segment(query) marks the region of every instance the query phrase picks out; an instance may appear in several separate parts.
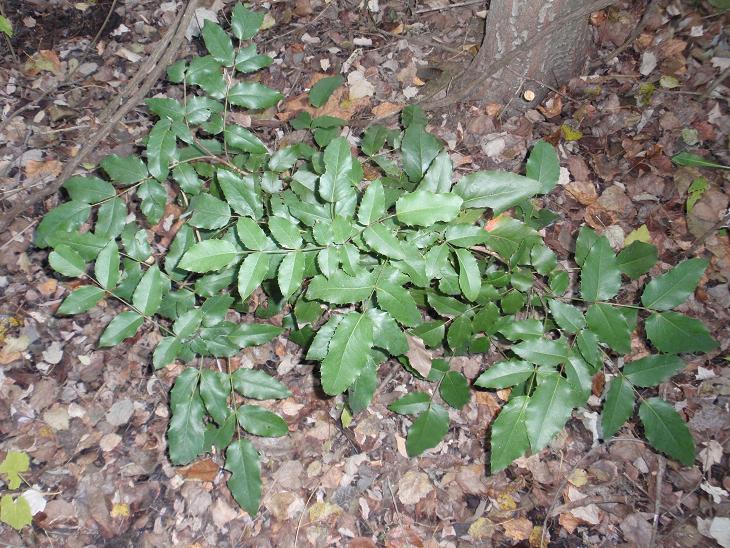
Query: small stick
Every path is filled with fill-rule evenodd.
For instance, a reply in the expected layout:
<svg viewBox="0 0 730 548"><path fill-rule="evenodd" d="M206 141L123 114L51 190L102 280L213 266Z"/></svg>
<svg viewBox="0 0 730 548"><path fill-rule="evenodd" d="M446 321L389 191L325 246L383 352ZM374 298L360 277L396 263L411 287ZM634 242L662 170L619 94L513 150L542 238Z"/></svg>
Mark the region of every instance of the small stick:
<svg viewBox="0 0 730 548"><path fill-rule="evenodd" d="M708 99L714 91L730 74L730 67L726 67L722 72L708 87L706 91L702 94L701 99L702 100Z"/></svg>
<svg viewBox="0 0 730 548"><path fill-rule="evenodd" d="M550 516L553 517L568 511L593 504L597 505L608 504L622 504L626 505L630 504L626 497L619 496L613 497L591 496L586 497L569 502L556 507L550 512Z"/></svg>
<svg viewBox="0 0 730 548"><path fill-rule="evenodd" d="M428 13L436 11L443 11L465 7L478 4L483 4L485 0L471 0L463 2L447 5L449 6L427 8L423 8L416 11L415 10L415 14L419 14Z"/></svg>
<svg viewBox="0 0 730 548"><path fill-rule="evenodd" d="M643 31L648 24L649 16L653 14L654 10L658 8L658 0L652 0L646 8L643 16L638 25L637 25L623 44L605 56L591 64L591 68L594 69L606 63L619 55L629 47L630 47Z"/></svg>
<svg viewBox="0 0 730 548"><path fill-rule="evenodd" d="M659 521L661 506L661 493L666 466L666 461L661 455L657 455L658 461L658 466L655 493L655 504L651 538L649 546L652 548L655 546L656 537Z"/></svg>

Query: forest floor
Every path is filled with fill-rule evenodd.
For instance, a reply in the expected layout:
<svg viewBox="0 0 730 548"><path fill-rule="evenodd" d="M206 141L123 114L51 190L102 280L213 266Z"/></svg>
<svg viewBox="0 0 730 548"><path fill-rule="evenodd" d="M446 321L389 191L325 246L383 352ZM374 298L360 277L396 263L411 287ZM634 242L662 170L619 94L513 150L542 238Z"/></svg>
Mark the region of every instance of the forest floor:
<svg viewBox="0 0 730 548"><path fill-rule="evenodd" d="M683 467L646 447L637 423L628 423L608 445L595 438L596 408L576 413L565 431L539 454L524 458L498 474L488 475L486 433L504 401L482 391L460 412L451 411L451 431L437 448L416 459L406 458L404 440L408 421L389 412L386 406L418 382L393 362L381 368L383 385L371 406L343 428L335 400L319 398L312 364L304 360L300 348L282 337L270 344L245 350L237 357L278 376L295 394L279 405L291 432L286 438L255 440L262 457L263 493L259 515L251 516L238 508L226 487L218 455L181 469L171 466L165 453L169 387L179 368L151 372L151 350L159 337L151 328L113 349L96 349L96 340L118 305L110 303L74 318L53 316L70 285L48 268L47 251L33 247L33 226L64 197L55 195L18 218L0 238L0 458L10 449L25 451L32 460L24 488L34 513L33 524L19 532L0 524L0 544L11 546L387 546L540 546L542 537L555 546L730 546L730 419L730 367L730 241L726 230L710 230L727 210L730 182L727 171L675 166L670 157L686 149L730 166L728 85L715 82L730 67L729 18L703 2L661 0L641 33L623 52L549 95L540 108L507 118L498 105L468 104L432 114L429 128L446 142L458 173L494 168L519 171L533 142L542 137L558 147L563 173L561 185L543 201L560 216L546 231L546 240L562 259L569 255L577 229L586 222L621 247L626 236L655 243L663 263L674 264L687 253L712 259L709 269L683 311L704 321L721 347L709 355L687 357L688 369L659 388L688 421L699 452L694 467ZM133 75L175 16L175 3L146 0L119 2L98 41L86 50L106 18L112 0L82 3L6 0L1 3L15 30L11 48L0 38L0 214L56 178L95 127L95 116ZM331 112L362 128L365 121L422 96L444 68L465 64L480 44L484 2L455 8L445 0L409 3L392 0L294 0L267 3L270 27L257 36L258 48L276 59L262 80L286 96L277 119L286 121L318 74L346 73L348 85L330 102ZM643 16L644 2L624 1L592 17L596 60L624 43ZM93 164L109 153L131 154L154 122L144 106L138 106L85 162ZM471 380L486 367L488 356L458 357L458 368ZM284 123L258 129L271 143L289 131ZM5 117L50 89L50 94L8 122ZM199 39L184 43L180 56L200 50ZM702 177L706 188L687 193L691 183ZM159 81L152 93L166 94L166 81Z"/></svg>

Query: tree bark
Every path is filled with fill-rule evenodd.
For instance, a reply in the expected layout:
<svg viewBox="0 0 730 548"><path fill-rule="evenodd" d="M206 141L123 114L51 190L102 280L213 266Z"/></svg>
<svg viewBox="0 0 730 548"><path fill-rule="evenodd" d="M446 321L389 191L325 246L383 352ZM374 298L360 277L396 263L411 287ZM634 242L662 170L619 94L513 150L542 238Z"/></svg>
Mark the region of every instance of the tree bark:
<svg viewBox="0 0 730 548"><path fill-rule="evenodd" d="M590 40L589 14L610 4L612 0L491 0L485 26L485 34L481 48L466 70L451 84L448 97L425 102L426 108L440 108L460 101L473 100L499 103L513 108L534 106L542 99L549 89L558 87L580 72L586 63ZM528 90L535 94L534 99L526 101L523 94Z"/></svg>
<svg viewBox="0 0 730 548"><path fill-rule="evenodd" d="M484 99L504 103L514 99L518 93L530 90L534 92L538 101L548 90L537 83L540 82L554 88L558 87L580 72L586 62L590 35L587 18L563 25L560 31L547 40L535 44L506 67L490 77L489 85L484 88ZM483 44L476 57L473 71L478 73L488 69L491 63L504 57L507 53L523 44L535 40L535 36L549 25L562 20L585 4L585 0L492 0L485 27L485 36Z"/></svg>

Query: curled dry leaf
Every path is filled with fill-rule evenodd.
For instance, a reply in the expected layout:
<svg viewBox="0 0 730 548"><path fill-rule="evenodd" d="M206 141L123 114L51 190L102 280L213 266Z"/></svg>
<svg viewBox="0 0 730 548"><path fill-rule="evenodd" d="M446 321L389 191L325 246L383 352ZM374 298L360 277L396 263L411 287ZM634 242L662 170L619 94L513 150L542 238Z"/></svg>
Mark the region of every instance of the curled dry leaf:
<svg viewBox="0 0 730 548"><path fill-rule="evenodd" d="M411 366L420 374L424 377L428 377L431 370L432 360L432 356L430 351L426 349L424 342L421 338L411 335L407 335L407 341L409 349L406 355L407 355Z"/></svg>

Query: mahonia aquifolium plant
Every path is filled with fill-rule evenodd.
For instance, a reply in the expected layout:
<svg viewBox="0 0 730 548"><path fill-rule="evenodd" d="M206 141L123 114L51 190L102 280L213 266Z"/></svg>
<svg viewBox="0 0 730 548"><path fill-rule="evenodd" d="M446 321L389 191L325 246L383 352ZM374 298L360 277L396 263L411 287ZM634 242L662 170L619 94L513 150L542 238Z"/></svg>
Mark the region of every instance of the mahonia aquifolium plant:
<svg viewBox="0 0 730 548"><path fill-rule="evenodd" d="M548 209L537 209L530 198L553 190L559 178L559 161L553 146L538 140L528 158L525 176L499 171L472 172L453 184L451 159L438 139L427 132L425 115L417 106L404 108L401 130L374 125L362 134L357 156L341 133L346 120L301 112L291 123L295 129L311 131L311 140L271 151L252 131L231 122L227 114L234 109L264 110L277 105L283 95L244 77L272 63L251 42L264 17L239 4L233 10L229 32L208 20L201 31L208 55L172 64L167 79L183 88L184 99L152 98L146 104L159 118L146 139L145 158L108 156L100 163L107 180L93 175L71 177L63 186L71 199L49 212L37 228L36 245L51 249L49 263L59 274L86 282L66 296L57 314L79 314L113 297L128 309L114 317L100 337L100 347L113 346L134 335L146 323L164 335L152 354L155 369L177 361L189 364L176 379L170 395L169 454L172 463L183 465L214 449L224 454L232 495L249 514L257 513L261 490L259 455L247 436L286 436L285 420L254 401L288 398L292 393L279 381L260 370L216 366L243 348L266 343L288 330L290 340L306 348L306 359L318 362L322 387L329 396L345 395L347 418L367 408L378 386L378 366L393 358L415 377L435 383L432 392L414 391L389 405L393 412L411 417L406 448L412 457L438 445L450 429L446 405L460 410L470 399L470 383L448 365L453 356L498 351L504 358L488 367L473 384L483 389L511 389L508 400L491 427L491 472L502 470L521 455L543 449L591 394L593 375L603 371L610 377L604 397L601 425L604 438L612 437L637 409L646 437L656 449L689 466L696 452L690 432L678 413L650 389L686 367L679 354L711 350L717 343L699 321L671 310L690 296L708 264L704 259L689 259L645 284L640 305L615 303L623 278L642 279L658 260L655 246L636 241L616 255L606 238L585 227L580 230L575 250L576 284L537 232L556 218ZM158 245L148 227L161 223L170 200L185 210L169 249ZM631 350L632 333L645 333L656 353L617 366ZM310 104L320 107L343 80L337 76L319 81L310 91ZM231 309L263 319L282 314L283 328L261 322L237 323L226 320ZM267 302L250 311L252 293L262 290ZM361 161L366 163L382 176L366 181Z"/></svg>

